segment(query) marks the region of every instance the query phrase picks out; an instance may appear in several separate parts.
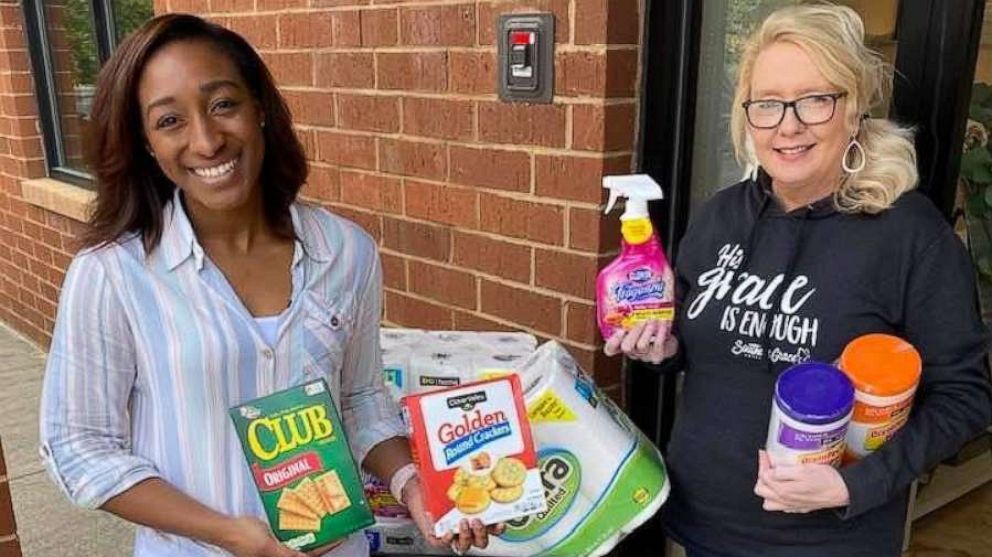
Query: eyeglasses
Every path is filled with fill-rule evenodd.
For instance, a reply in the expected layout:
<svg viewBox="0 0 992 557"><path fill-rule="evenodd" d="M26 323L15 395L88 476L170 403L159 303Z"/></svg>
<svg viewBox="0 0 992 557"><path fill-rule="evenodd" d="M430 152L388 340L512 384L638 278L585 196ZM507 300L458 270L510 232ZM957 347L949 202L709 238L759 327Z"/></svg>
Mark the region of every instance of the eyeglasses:
<svg viewBox="0 0 992 557"><path fill-rule="evenodd" d="M836 108L837 100L847 95L846 92L809 95L790 101L766 99L750 100L742 103L748 121L752 127L760 129L772 129L780 125L783 120L787 109L791 107L797 119L804 125L815 125L824 123L832 119Z"/></svg>

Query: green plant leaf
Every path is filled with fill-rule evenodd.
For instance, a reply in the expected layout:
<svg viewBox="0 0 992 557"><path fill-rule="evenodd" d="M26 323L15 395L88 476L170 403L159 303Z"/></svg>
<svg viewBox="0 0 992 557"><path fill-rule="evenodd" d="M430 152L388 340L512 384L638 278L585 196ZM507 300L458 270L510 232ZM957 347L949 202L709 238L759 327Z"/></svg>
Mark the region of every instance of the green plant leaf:
<svg viewBox="0 0 992 557"><path fill-rule="evenodd" d="M982 82L978 82L973 85L972 98L972 104L987 105L992 99L992 85Z"/></svg>
<svg viewBox="0 0 992 557"><path fill-rule="evenodd" d="M988 206L985 201L985 195L981 192L975 192L967 194L965 207L968 214L978 217L983 216L988 210Z"/></svg>
<svg viewBox="0 0 992 557"><path fill-rule="evenodd" d="M981 165L976 168L974 174L974 178L977 183L984 184L988 184L992 183L992 172L989 165Z"/></svg>
<svg viewBox="0 0 992 557"><path fill-rule="evenodd" d="M988 207L992 208L992 187L986 187L984 193L984 199L985 203Z"/></svg>
<svg viewBox="0 0 992 557"><path fill-rule="evenodd" d="M988 183L992 182L992 174L989 167L992 166L992 154L985 148L976 148L962 154L960 168L960 175L973 184L980 183Z"/></svg>
<svg viewBox="0 0 992 557"><path fill-rule="evenodd" d="M972 106L969 110L969 117L972 119L980 122L987 126L990 121L992 121L992 108L979 105L979 106L972 105Z"/></svg>
<svg viewBox="0 0 992 557"><path fill-rule="evenodd" d="M978 257L976 264L980 274L984 277L988 278L992 277L992 257L987 256L983 255L983 256Z"/></svg>

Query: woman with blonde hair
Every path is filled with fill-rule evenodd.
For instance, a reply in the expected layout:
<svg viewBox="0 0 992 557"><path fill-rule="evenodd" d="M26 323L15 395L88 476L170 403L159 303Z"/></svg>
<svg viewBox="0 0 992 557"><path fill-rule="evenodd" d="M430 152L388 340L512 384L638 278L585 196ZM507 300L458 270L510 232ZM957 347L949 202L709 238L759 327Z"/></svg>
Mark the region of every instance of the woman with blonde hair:
<svg viewBox="0 0 992 557"><path fill-rule="evenodd" d="M608 340L605 351L655 363L676 357L674 368L686 371L681 400L667 456L674 488L664 514L667 532L686 547L689 557L870 557L900 555L910 484L985 429L992 420L992 390L983 363L989 338L976 310L972 268L965 249L933 205L915 189L917 178L911 131L868 113L883 98L890 79L882 59L864 45L864 25L850 8L821 3L786 7L771 14L750 39L741 61L732 117L732 133L739 158L749 169L749 178L716 194L695 216L680 246L677 273L678 312L673 329L656 321ZM834 362L851 339L874 331L896 335L915 345L923 357L923 375L907 424L874 454L838 469L826 464L790 464L774 461L763 451L776 379L788 367L804 361Z"/></svg>

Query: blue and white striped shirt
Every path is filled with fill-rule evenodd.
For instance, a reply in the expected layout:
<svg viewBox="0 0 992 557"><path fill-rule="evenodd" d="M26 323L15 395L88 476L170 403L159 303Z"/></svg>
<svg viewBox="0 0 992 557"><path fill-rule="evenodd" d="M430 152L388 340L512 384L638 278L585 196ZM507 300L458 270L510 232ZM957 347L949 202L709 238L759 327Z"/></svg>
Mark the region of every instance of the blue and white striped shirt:
<svg viewBox="0 0 992 557"><path fill-rule="evenodd" d="M227 411L231 406L324 376L341 411L356 462L360 462L377 443L406 433L396 407L382 384L379 327L382 296L381 266L374 241L355 224L317 208L297 204L290 208L297 238L292 265L292 298L280 321L275 342L269 346L254 320L218 268L205 255L177 196L165 207L162 243L147 256L139 237L79 253L70 266L63 288L45 377L40 421L41 452L51 476L74 503L93 509L145 479L159 477L210 508L229 515L253 515L264 519L264 511ZM228 554L207 544L141 527L135 542L136 557L187 557ZM330 554L354 556L369 553L360 533Z"/></svg>

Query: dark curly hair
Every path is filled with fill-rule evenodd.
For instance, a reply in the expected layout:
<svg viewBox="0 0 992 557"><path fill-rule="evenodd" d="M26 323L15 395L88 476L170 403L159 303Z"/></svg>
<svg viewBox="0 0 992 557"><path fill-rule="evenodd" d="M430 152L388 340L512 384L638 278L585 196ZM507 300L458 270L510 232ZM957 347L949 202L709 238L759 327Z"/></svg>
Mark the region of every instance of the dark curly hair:
<svg viewBox="0 0 992 557"><path fill-rule="evenodd" d="M151 19L125 39L100 71L92 108L92 118L86 137L86 158L97 184L96 206L82 239L83 246L99 246L117 241L124 235L140 234L147 254L160 243L163 230L163 208L172 198L175 186L163 173L154 159L147 151L137 91L140 77L147 63L158 50L176 41L207 41L231 58L265 116L264 138L265 153L259 178L266 218L277 234L292 238L293 230L289 209L306 179L308 168L303 148L292 127L292 117L270 73L259 56L247 41L234 32L190 14L166 14Z"/></svg>

